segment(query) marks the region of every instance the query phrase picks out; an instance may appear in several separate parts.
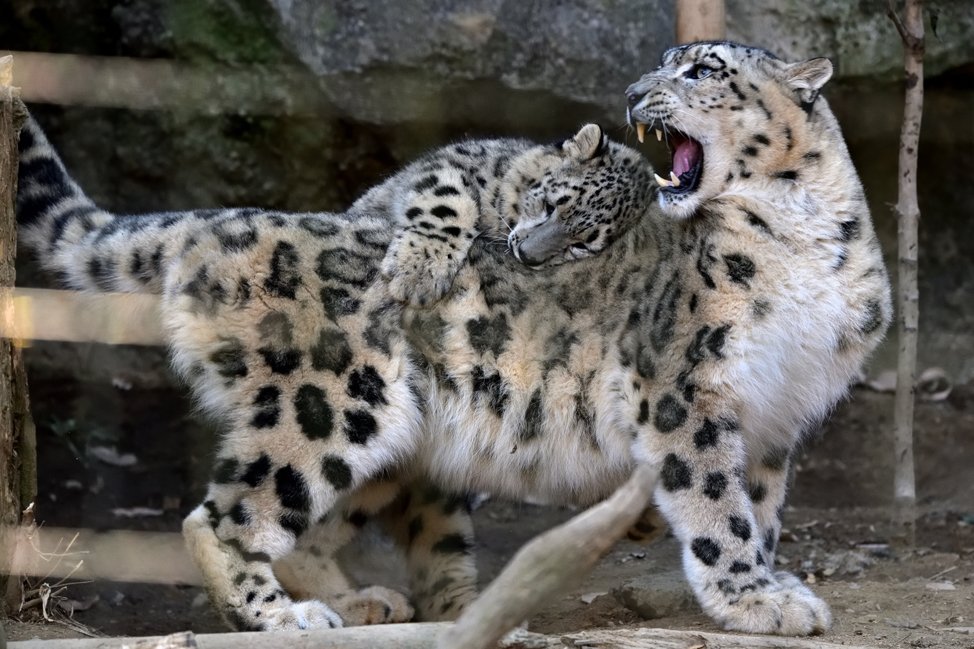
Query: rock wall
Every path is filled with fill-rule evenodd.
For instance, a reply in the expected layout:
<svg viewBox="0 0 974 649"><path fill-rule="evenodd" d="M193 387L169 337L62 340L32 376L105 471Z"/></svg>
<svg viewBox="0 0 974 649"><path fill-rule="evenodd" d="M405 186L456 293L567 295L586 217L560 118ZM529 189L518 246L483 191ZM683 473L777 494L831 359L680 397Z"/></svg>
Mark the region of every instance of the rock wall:
<svg viewBox="0 0 974 649"><path fill-rule="evenodd" d="M464 135L519 135L553 141L588 120L600 121L615 138L632 140L624 127L622 93L627 84L655 65L673 34L672 0L238 0L19 0L0 4L0 49L176 59L197 66L218 65L269 73L283 66L301 77L313 108L262 115L242 110L212 115L191 104L172 111L135 111L64 106L34 106L34 110L83 186L105 207L124 212L221 205L254 205L293 210L342 209L364 190L422 151ZM974 165L974 47L974 13L969 0L927 0L938 17L936 34L928 24L928 101L921 147L921 365L943 365L957 378L974 378L974 313L965 297L974 294L974 226L968 217L974 210L970 173ZM767 47L785 58L827 55L837 64L837 77L826 93L838 114L869 196L889 261L894 261L895 225L888 205L895 201L896 153L902 98L899 82L900 46L882 0L727 0L730 37ZM27 355L35 374L70 371L96 379L124 375L146 385L168 381L162 351L38 343ZM17 279L23 286L46 283L24 259ZM878 364L890 366L894 349L888 345Z"/></svg>

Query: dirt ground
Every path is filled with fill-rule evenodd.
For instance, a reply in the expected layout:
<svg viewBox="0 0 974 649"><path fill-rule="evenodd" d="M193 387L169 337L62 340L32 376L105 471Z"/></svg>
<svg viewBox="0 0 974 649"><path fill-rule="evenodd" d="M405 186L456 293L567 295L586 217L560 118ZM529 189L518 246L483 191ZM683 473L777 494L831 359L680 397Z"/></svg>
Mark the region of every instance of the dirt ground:
<svg viewBox="0 0 974 649"><path fill-rule="evenodd" d="M859 389L837 410L822 434L809 442L799 463L780 545L779 567L801 574L831 605L836 622L826 641L864 646L974 649L974 383L956 387L945 402L919 404L916 412L918 479L922 514L915 548L907 550L895 545L887 511L892 475L891 426L892 396ZM139 387L35 382L31 386L40 450L37 520L51 526L164 531L178 531L181 519L197 502L207 479L212 431L193 417L185 395L173 390L144 390ZM638 625L718 631L690 597L681 575L678 548L671 537L649 545L623 541L581 585L550 604L530 622L531 630L556 633L595 627ZM205 633L225 630L198 587L100 582L71 587L65 594L82 605L73 618L95 633L110 635L164 634L187 629ZM488 582L525 540L574 514L566 509L489 501L475 512L481 578ZM350 573L362 581L401 586L404 578L391 546L372 532L369 541L346 554ZM76 632L61 624L43 623L35 609L6 624L9 640L74 636ZM153 514L128 517L138 506Z"/></svg>

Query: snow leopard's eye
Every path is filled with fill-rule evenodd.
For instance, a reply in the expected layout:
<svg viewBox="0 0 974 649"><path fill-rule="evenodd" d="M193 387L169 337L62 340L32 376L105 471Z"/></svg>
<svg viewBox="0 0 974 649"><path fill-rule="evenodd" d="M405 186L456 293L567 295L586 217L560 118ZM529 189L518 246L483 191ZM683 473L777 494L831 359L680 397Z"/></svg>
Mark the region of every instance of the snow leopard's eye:
<svg viewBox="0 0 974 649"><path fill-rule="evenodd" d="M701 80L710 76L714 71L714 69L708 66L700 64L696 64L685 73L685 76L690 79Z"/></svg>
<svg viewBox="0 0 974 649"><path fill-rule="evenodd" d="M550 217L554 213L555 209L555 205L549 201L544 201L544 207L546 215Z"/></svg>

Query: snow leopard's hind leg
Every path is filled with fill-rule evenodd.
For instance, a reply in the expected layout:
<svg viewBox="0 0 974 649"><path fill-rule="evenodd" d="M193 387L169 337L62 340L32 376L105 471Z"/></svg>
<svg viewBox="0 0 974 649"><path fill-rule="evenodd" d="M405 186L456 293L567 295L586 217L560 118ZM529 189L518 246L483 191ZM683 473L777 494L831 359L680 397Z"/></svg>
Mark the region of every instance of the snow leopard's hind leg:
<svg viewBox="0 0 974 649"><path fill-rule="evenodd" d="M186 250L167 278L162 308L172 343L174 364L189 379L199 403L222 419L226 431L219 444L214 475L204 502L184 523L184 534L215 606L233 627L244 630L301 629L345 624L335 609L318 600L297 601L285 592L271 564L289 554L310 526L340 510L335 507L351 498L415 449L421 415L418 400L410 381L412 369L405 345L396 338L397 311L383 306L380 289L368 293L379 255L354 242L366 239L358 228L351 236L314 238L290 228L262 231L244 253L214 254L219 247L202 235ZM324 302L341 280L344 300L336 306ZM248 279L252 289L246 294L231 289Z"/></svg>
<svg viewBox="0 0 974 649"><path fill-rule="evenodd" d="M240 439L226 438L218 453L216 475L204 502L184 522L184 533L193 557L203 573L212 602L233 627L244 630L297 629L343 625L357 620L343 620L336 610L320 600L297 601L289 595L274 572L273 563L288 556L311 523L334 510L335 502L345 493L357 491L384 458L317 441L305 449L300 426L276 425L273 432L284 445L300 449L298 453L287 453L275 445L258 444L251 435ZM300 403L310 397L299 387L289 394L284 389L278 399L271 399L266 391L256 390L250 405L254 418L272 416L275 406L288 396L298 403L298 409L321 408L320 404ZM399 431L376 424L374 435L396 435ZM366 418L366 410L346 418L357 423ZM364 621L377 621L376 616L358 608ZM398 611L406 610L403 601L385 602ZM392 610L380 613L380 617L392 617ZM325 425L323 416L312 425ZM350 601L344 601L347 609L355 608ZM355 437L361 430L348 433ZM340 603L348 598L335 598Z"/></svg>
<svg viewBox="0 0 974 649"><path fill-rule="evenodd" d="M340 549L358 535L369 519L380 512L402 493L403 487L395 481L377 481L362 488L342 508L310 528L299 540L294 552L274 564L274 571L291 596L299 600L315 599L326 603L341 616L346 626L409 622L415 612L405 595L383 586L354 587L350 584L334 555Z"/></svg>
<svg viewBox="0 0 974 649"><path fill-rule="evenodd" d="M424 482L416 482L410 485L403 497L384 512L382 521L405 552L412 596L418 619L422 621L454 621L477 596L477 572L474 554L474 538L469 496L446 493Z"/></svg>

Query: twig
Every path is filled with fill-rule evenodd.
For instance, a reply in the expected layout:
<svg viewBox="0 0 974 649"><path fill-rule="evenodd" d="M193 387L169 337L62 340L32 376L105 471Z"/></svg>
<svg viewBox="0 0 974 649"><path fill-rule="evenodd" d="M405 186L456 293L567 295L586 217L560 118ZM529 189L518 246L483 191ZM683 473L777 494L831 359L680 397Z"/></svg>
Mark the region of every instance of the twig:
<svg viewBox="0 0 974 649"><path fill-rule="evenodd" d="M928 578L931 581L943 576L952 571L957 569L958 565L955 565L942 570Z"/></svg>
<svg viewBox="0 0 974 649"><path fill-rule="evenodd" d="M904 25L895 9L894 0L887 0L887 15L892 21L900 36L902 41L905 43L909 42L910 37Z"/></svg>
<svg viewBox="0 0 974 649"><path fill-rule="evenodd" d="M922 0L905 0L905 20L901 21L895 10L892 0L888 0L888 12L904 44L904 62L906 78L906 92L898 162L898 199L895 209L898 221L898 332L899 344L894 415L894 504L897 523L901 526L909 546L915 545L916 494L913 449L913 427L916 384L916 356L918 328L918 289L917 285L918 223L920 215L917 197L917 159L923 102L923 65L924 43Z"/></svg>
<svg viewBox="0 0 974 649"><path fill-rule="evenodd" d="M52 592L47 584L43 584L40 588L33 590L39 594L38 596L26 601L21 608L21 612L29 609L40 603L44 605L43 608L46 609L46 603L50 598L55 597L67 590L67 587L63 587L57 590ZM44 617L47 618L46 610Z"/></svg>
<svg viewBox="0 0 974 649"><path fill-rule="evenodd" d="M437 646L441 649L486 649L493 646L506 633L524 621L553 596L584 576L638 518L651 498L658 472L654 467L640 465L623 485L607 500L531 541L517 553L504 570L461 616L457 623L443 634Z"/></svg>

